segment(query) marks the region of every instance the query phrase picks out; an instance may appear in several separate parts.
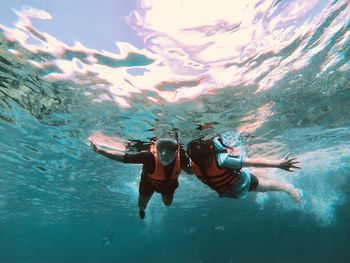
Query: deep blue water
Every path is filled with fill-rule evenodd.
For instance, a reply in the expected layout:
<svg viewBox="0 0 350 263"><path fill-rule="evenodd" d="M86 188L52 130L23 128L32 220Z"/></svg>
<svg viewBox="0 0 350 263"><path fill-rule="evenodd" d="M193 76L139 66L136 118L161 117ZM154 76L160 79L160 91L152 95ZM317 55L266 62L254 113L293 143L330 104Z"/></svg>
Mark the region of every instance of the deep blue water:
<svg viewBox="0 0 350 263"><path fill-rule="evenodd" d="M349 262L350 224L350 114L350 9L348 1L311 1L302 8L299 1L278 1L263 9L258 2L253 7L254 19L251 25L244 19L238 24L223 18L216 25L213 21L191 28L189 35L174 34L157 27L147 28L153 20L147 20L147 8L140 5L136 11L149 24L132 22L140 37L144 37L145 49L141 50L125 45L120 46L120 54L113 54L81 46L69 46L38 30L25 19L12 28L0 26L0 262ZM291 151L301 160L302 170L292 173L267 169L268 176L291 183L303 191L302 204L296 205L283 193L251 194L244 200L219 199L217 195L191 175L181 174L173 205L164 207L159 195L154 195L147 209L146 219L142 221L138 216L137 200L140 166L115 162L93 153L86 138L95 131L102 131L109 135L144 141L166 130L178 129L181 143L185 145L194 138L213 135L226 130L242 131L249 156L263 156L276 159ZM245 29L253 28L255 36L247 46L233 45L239 40L245 41ZM213 127L203 130L197 128L212 121ZM35 17L26 8L22 17ZM219 53L230 46L232 52Z"/></svg>

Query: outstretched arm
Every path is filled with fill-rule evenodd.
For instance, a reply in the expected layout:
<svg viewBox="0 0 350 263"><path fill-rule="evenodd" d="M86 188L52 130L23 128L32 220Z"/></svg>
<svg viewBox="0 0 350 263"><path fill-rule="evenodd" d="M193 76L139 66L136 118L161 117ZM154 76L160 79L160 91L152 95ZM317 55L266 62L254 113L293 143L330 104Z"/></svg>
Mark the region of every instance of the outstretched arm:
<svg viewBox="0 0 350 263"><path fill-rule="evenodd" d="M279 168L288 171L292 172L301 168L297 165L300 163L297 159L296 157L290 157L290 153L288 153L285 157L279 160L271 160L263 158L243 158L242 161L242 166L245 167L264 167Z"/></svg>
<svg viewBox="0 0 350 263"><path fill-rule="evenodd" d="M117 140L113 138L107 136L100 132L99 132L92 134L88 139L90 142L93 150L98 153L111 159L118 161L123 162L126 150L126 142L121 139Z"/></svg>

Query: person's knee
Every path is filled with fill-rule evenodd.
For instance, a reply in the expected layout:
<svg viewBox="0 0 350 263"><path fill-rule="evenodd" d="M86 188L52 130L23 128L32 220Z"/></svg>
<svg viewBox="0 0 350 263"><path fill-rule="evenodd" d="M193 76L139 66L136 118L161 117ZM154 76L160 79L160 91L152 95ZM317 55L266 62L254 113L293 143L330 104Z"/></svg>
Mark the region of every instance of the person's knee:
<svg viewBox="0 0 350 263"><path fill-rule="evenodd" d="M263 185L259 185L254 189L251 191L256 192L262 192L263 193L268 191Z"/></svg>
<svg viewBox="0 0 350 263"><path fill-rule="evenodd" d="M170 206L171 205L173 200L173 196L166 196L162 195L162 198L163 202L166 206Z"/></svg>
<svg viewBox="0 0 350 263"><path fill-rule="evenodd" d="M167 206L170 206L171 205L173 200L171 199L172 200L165 199L164 201L163 199L163 203Z"/></svg>
<svg viewBox="0 0 350 263"><path fill-rule="evenodd" d="M259 182L258 183L254 189L252 189L252 191L257 192L267 192L268 190L268 188L269 186L267 181L263 179L259 178Z"/></svg>

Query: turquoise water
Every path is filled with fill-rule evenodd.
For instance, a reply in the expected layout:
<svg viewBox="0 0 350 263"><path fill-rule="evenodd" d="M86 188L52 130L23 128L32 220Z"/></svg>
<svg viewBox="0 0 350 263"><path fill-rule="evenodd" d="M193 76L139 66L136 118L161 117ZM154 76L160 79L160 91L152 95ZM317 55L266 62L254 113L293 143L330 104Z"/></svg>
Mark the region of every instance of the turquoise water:
<svg viewBox="0 0 350 263"><path fill-rule="evenodd" d="M0 262L349 262L350 220L349 206L350 142L350 5L348 1L304 1L254 2L247 7L243 16L233 18L224 12L225 6L218 7L217 18L206 17L185 25L186 12L182 13L185 18L176 25L158 22L181 9L180 5L165 7L152 1L140 1L130 18L130 33L144 40L144 49L139 49L128 43L117 42L120 52L116 54L87 47L81 44L71 46L37 29L30 21L34 18L44 19L48 13L27 7L20 12L18 23L12 27L0 26ZM250 156L283 157L285 153L292 152L300 158L302 169L294 173L267 169L269 176L291 183L303 191L302 205L296 205L283 193L261 194L252 193L244 200L219 199L216 194L192 176L183 173L172 205L166 208L157 194L151 199L144 222L138 218L137 200L140 166L117 163L93 153L86 138L95 131L102 131L109 135L145 141L163 131L175 128L179 130L180 142L185 145L192 139L232 129L243 133ZM197 128L210 122L215 124L204 130ZM164 17L158 18L152 12L163 12Z"/></svg>

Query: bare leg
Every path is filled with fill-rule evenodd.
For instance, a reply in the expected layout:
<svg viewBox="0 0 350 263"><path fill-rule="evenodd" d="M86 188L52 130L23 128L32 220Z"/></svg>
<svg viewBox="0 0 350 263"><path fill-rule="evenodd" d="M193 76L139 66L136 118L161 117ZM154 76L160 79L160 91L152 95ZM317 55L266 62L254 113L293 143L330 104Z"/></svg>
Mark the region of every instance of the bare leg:
<svg viewBox="0 0 350 263"><path fill-rule="evenodd" d="M162 199L164 204L167 206L171 205L171 204L173 200L173 195L163 195L162 193Z"/></svg>
<svg viewBox="0 0 350 263"><path fill-rule="evenodd" d="M268 173L265 169L256 168L254 167L250 167L249 170L251 174L253 174L260 179L260 178L264 178L268 179L269 178Z"/></svg>
<svg viewBox="0 0 350 263"><path fill-rule="evenodd" d="M139 211L141 219L143 219L145 217L145 213L144 210L145 210L147 205L153 194L146 196L139 195L138 199L138 203Z"/></svg>
<svg viewBox="0 0 350 263"><path fill-rule="evenodd" d="M277 191L281 191L286 193L290 195L297 204L301 201L300 192L290 184L282 182L276 180L268 179L263 177L259 177L259 183L257 187L254 191L258 192Z"/></svg>

